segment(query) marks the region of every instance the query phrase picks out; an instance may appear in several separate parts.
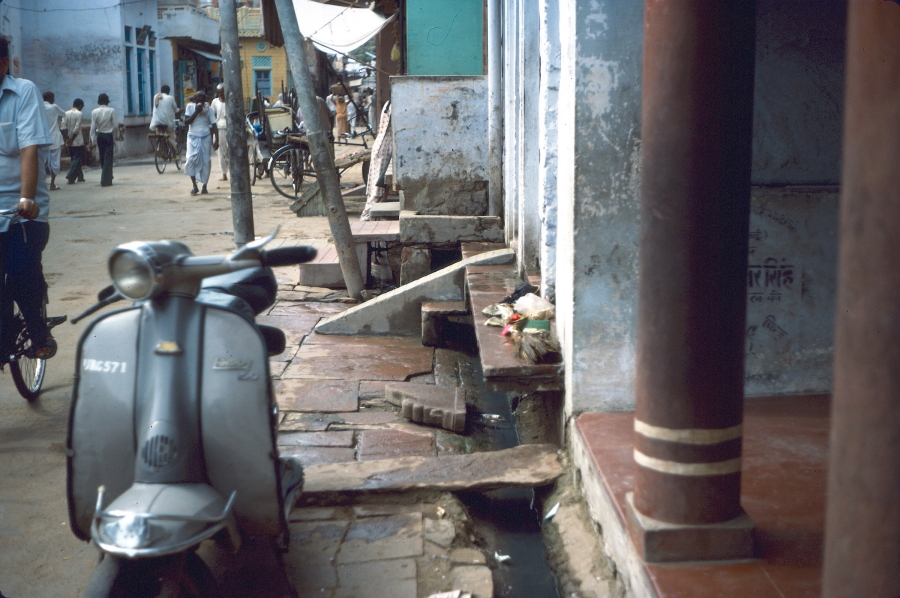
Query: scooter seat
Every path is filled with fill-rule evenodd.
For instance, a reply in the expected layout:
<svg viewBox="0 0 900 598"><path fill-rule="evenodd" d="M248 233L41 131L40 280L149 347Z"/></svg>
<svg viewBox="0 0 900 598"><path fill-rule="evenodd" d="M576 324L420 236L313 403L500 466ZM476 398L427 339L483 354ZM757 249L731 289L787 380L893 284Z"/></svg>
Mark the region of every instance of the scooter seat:
<svg viewBox="0 0 900 598"><path fill-rule="evenodd" d="M274 303L277 291L277 284L274 274L270 268L262 267L240 270L235 272L204 279L202 286L203 291L211 291L224 293L241 299L247 303L253 311L254 315L258 315Z"/></svg>

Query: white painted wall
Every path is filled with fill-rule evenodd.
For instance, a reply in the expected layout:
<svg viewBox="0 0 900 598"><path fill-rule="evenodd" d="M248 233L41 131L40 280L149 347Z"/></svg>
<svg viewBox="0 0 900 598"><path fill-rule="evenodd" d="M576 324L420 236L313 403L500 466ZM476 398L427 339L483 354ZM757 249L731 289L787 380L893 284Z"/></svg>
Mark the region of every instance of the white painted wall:
<svg viewBox="0 0 900 598"><path fill-rule="evenodd" d="M487 81L485 76L391 76L392 124L394 143L394 174L404 194L405 209L417 211L421 214L482 216L487 214L488 124Z"/></svg>
<svg viewBox="0 0 900 598"><path fill-rule="evenodd" d="M132 27L132 45L136 47L136 31L148 24L159 39L156 0L121 0L117 3L72 2L68 0L41 0L41 10L22 11L23 51L23 69L42 91L53 91L60 106L68 110L75 98L81 98L85 103L86 116L96 106L99 93L106 93L121 122L126 125L126 141L116 146L116 156L140 155L149 151L146 135L150 117L153 89L150 89L149 66L150 50L154 51L157 89L166 77L171 80L171 60L160 61L161 40L157 39L156 49L144 44L145 102L145 115L138 114L137 51L132 49L132 90L136 114L128 114L125 60L125 26Z"/></svg>
<svg viewBox="0 0 900 598"><path fill-rule="evenodd" d="M8 40L10 44L9 51L9 72L12 76L22 78L28 78L21 68L21 52L22 38L21 13L20 6L22 2L28 0L14 0L11 2L8 0L0 4L0 36Z"/></svg>
<svg viewBox="0 0 900 598"><path fill-rule="evenodd" d="M518 212L517 238L518 242L517 265L520 273L538 270L541 223L539 201L539 153L540 149L539 126L540 117L538 110L541 81L539 76L520 76L518 83L518 120L520 144L517 149L518 161L518 192L517 196ZM540 73L540 38L538 34L540 21L539 0L519 0L518 38L519 42L517 62L519 73Z"/></svg>
<svg viewBox="0 0 900 598"><path fill-rule="evenodd" d="M618 410L634 406L637 270L639 223L639 153L643 4L642 0L559 0L560 56L558 187L558 223L556 275L557 316L565 361L566 410L570 413L591 410Z"/></svg>
<svg viewBox="0 0 900 598"><path fill-rule="evenodd" d="M558 136L558 110L560 74L559 0L540 0L540 84L538 106L539 119L538 124L539 162L537 189L540 215L540 242L539 254L542 282L541 295L550 300L555 298L556 290L557 200Z"/></svg>

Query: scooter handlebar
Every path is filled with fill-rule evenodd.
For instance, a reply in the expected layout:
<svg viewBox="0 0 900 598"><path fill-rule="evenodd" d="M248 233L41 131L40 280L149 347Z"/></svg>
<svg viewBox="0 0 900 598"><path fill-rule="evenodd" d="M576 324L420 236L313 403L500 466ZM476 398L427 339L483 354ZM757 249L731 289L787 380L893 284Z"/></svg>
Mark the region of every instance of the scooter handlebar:
<svg viewBox="0 0 900 598"><path fill-rule="evenodd" d="M295 246L291 247L284 247L260 251L260 261L262 266L275 267L292 265L310 261L316 256L317 251L314 247L308 246Z"/></svg>

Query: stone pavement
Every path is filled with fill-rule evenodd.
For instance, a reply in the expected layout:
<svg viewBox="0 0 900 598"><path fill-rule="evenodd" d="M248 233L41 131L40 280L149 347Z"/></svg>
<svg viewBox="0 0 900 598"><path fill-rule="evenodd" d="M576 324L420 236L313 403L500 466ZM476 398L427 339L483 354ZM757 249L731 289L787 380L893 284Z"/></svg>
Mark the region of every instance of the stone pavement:
<svg viewBox="0 0 900 598"><path fill-rule="evenodd" d="M438 504L420 503L411 505L371 504L342 507L296 508L291 517L291 549L284 559L291 583L300 597L321 596L332 598L415 598L463 586L476 596L486 598L493 595L490 569L486 565L486 557L479 550L455 547L465 542L465 535L447 515L449 510Z"/></svg>
<svg viewBox="0 0 900 598"><path fill-rule="evenodd" d="M344 293L295 285L296 268L278 268L279 301L258 321L284 329L288 345L283 353L269 360L279 411L278 447L281 454L297 455L306 467L417 456L432 457L473 452L467 436L411 422L401 416L401 408L385 399L385 385L392 381L459 387L450 352L422 346L420 338L382 336L358 337L319 335L312 331L318 320L352 306ZM465 509L451 493L403 496L395 493L380 497L345 497L341 506L304 506L304 498L290 516L291 546L284 560L290 583L300 597L353 598L423 598L442 591L463 590L478 598L490 598L495 594L487 557L474 546L466 528Z"/></svg>

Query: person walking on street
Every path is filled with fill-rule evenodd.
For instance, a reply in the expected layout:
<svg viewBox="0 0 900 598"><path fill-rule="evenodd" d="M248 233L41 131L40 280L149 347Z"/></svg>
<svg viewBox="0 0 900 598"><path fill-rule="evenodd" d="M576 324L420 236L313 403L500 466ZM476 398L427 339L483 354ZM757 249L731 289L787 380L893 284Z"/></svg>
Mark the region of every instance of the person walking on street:
<svg viewBox="0 0 900 598"><path fill-rule="evenodd" d="M185 124L189 125L187 140L187 149L184 170L190 177L192 182L191 195L208 194L207 186L211 167L211 151L217 149L219 145L216 121L206 101L206 96L204 92L198 92L193 97L192 103L185 108ZM202 184L202 190L198 190L197 182L198 178Z"/></svg>
<svg viewBox="0 0 900 598"><path fill-rule="evenodd" d="M61 127L61 131L65 139L71 161L71 165L66 176L69 185L77 182L85 182L82 166L85 162L85 149L82 129L83 115L81 111L85 105L81 99L75 98L72 109L65 112Z"/></svg>
<svg viewBox="0 0 900 598"><path fill-rule="evenodd" d="M215 118L219 141L218 154L218 158L222 174L220 181L226 181L229 170L229 154L227 140L227 114L225 98L224 85L220 83L217 86L217 96L212 101L210 106L214 120Z"/></svg>
<svg viewBox="0 0 900 598"><path fill-rule="evenodd" d="M19 208L19 215L9 218L0 218L0 254L5 255L6 285L1 291L17 303L26 322L31 340L30 354L38 358L47 359L56 354L57 346L41 313L47 287L42 270L41 256L49 237L48 215L50 198L45 177L40 175L39 148L50 146L52 142L40 94L36 86L30 81L9 76L9 41L0 38L0 209ZM4 320L12 316L11 302L3 300ZM12 351L8 345L0 348L0 355L10 355ZM16 339L3 339L8 344Z"/></svg>
<svg viewBox="0 0 900 598"><path fill-rule="evenodd" d="M65 117L65 112L59 106L55 104L55 97L52 92L48 91L43 93L44 106L48 127L52 141L50 146L46 148L42 148L40 152L44 168L47 174L51 175L51 182L49 188L52 191L61 189L55 183L56 177L60 170L61 148L64 142L60 127L60 120Z"/></svg>
<svg viewBox="0 0 900 598"><path fill-rule="evenodd" d="M90 136L92 144L97 145L102 169L101 180L101 186L106 187L112 185L113 175L113 159L116 140L122 141L119 131L119 126L115 110L108 106L109 98L107 94L100 93L98 99L99 106L92 111L91 120Z"/></svg>
<svg viewBox="0 0 900 598"><path fill-rule="evenodd" d="M174 155L177 145L175 126L175 120L181 111L174 98L170 95L170 87L167 85L163 85L160 92L154 96L153 105L154 105L149 130L155 134L165 134Z"/></svg>

